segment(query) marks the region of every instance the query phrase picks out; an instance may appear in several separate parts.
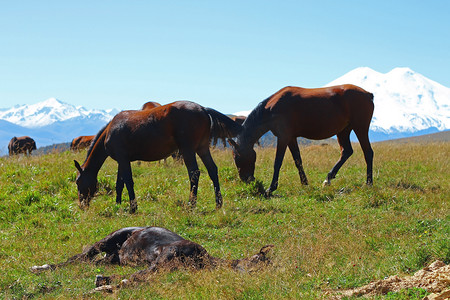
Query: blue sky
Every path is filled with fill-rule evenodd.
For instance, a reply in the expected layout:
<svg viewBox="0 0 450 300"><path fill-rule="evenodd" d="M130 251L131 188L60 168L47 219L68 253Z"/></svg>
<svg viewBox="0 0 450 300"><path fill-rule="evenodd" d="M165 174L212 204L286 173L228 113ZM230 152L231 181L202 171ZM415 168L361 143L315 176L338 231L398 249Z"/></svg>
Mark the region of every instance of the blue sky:
<svg viewBox="0 0 450 300"><path fill-rule="evenodd" d="M190 100L226 113L252 109L259 102L286 85L309 87L320 87L357 67L365 66L384 73L396 67L408 67L450 88L450 1L384 1L196 1L110 1L3 1L0 8L0 109L18 104L32 104L54 97L71 104L94 108L138 109L145 101L156 101L163 104L179 100Z"/></svg>

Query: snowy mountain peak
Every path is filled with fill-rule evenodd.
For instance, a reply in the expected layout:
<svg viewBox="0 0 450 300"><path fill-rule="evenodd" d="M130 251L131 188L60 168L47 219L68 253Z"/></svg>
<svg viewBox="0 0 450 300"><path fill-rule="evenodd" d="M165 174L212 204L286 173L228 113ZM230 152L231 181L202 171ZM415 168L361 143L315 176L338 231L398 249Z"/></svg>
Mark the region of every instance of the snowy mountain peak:
<svg viewBox="0 0 450 300"><path fill-rule="evenodd" d="M327 86L349 83L359 86L374 94L375 109L371 125L371 130L385 133L400 132L415 132L431 128L435 128L441 131L450 129L450 89L406 67L395 68L386 74L380 73L366 67L362 67L353 70L326 85Z"/></svg>
<svg viewBox="0 0 450 300"><path fill-rule="evenodd" d="M64 121L75 118L85 118L95 114L99 118L106 122L110 120L114 116L117 111L115 110L108 112L100 110L88 110L83 107L77 107L63 102L55 98L50 98L46 100L35 104L27 105L15 106L9 109L4 109L0 110L0 118L14 124L29 128L36 128L50 125L56 122Z"/></svg>
<svg viewBox="0 0 450 300"><path fill-rule="evenodd" d="M56 107L66 105L68 105L57 99L52 97L53 98L48 98L48 99L42 102L40 102L41 105L46 106L51 106Z"/></svg>

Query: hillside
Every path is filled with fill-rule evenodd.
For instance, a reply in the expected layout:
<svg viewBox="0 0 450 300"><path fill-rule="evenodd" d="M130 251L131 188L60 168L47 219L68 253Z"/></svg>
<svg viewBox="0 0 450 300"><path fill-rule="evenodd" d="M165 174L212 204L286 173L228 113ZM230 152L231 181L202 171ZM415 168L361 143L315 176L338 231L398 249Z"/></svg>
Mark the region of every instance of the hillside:
<svg viewBox="0 0 450 300"><path fill-rule="evenodd" d="M445 131L436 133L417 136L406 138L395 139L386 141L378 142L381 143L420 143L441 142L450 142L450 130Z"/></svg>

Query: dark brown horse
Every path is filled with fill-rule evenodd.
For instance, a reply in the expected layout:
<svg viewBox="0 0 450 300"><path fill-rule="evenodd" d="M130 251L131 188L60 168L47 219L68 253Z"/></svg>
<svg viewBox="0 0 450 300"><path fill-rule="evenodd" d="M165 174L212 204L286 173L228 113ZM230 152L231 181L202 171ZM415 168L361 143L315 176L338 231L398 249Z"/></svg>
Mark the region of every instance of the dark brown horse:
<svg viewBox="0 0 450 300"><path fill-rule="evenodd" d="M10 141L8 145L8 149L10 157L11 156L17 154L23 153L26 155L31 155L32 151L37 149L36 148L36 144L34 140L31 137L27 136L24 136L20 137L13 137Z"/></svg>
<svg viewBox="0 0 450 300"><path fill-rule="evenodd" d="M89 148L90 145L95 136L96 135L92 135L90 136L80 136L72 140L70 148L73 151L78 151L84 149Z"/></svg>
<svg viewBox="0 0 450 300"><path fill-rule="evenodd" d="M242 127L228 117L210 108L205 108L195 103L187 101L179 101L149 110L123 111L116 115L96 136L87 153L87 157L82 166L75 160L75 165L79 172L76 182L77 183L80 206L82 208L88 207L90 200L94 195L97 189L97 174L105 160L109 156L118 162L118 171L116 185L116 202L121 204L121 195L125 184L129 193L130 205L130 212L134 212L137 207L135 196L130 162L138 160L147 161L155 161L165 158L178 149L181 153L188 171L191 186L189 202L192 206L196 205L198 184L200 172L196 160L196 153L201 158L214 185L217 209L222 206L222 198L219 184L217 168L211 156L209 148L210 138L230 138L236 136Z"/></svg>
<svg viewBox="0 0 450 300"><path fill-rule="evenodd" d="M142 107L141 110L152 109L156 107L160 107L162 105L157 102L156 102L148 101L150 102L146 102Z"/></svg>
<svg viewBox="0 0 450 300"><path fill-rule="evenodd" d="M359 87L352 85L342 85L330 87L313 89L308 89L297 87L285 87L259 104L249 115L243 125L243 130L237 137L236 142L229 140L233 148L234 159L241 179L245 181L254 180L254 174L256 154L253 148L254 143L265 133L270 130L277 138L277 148L272 182L265 195L269 195L277 189L279 173L287 146L289 147L299 173L301 182L306 185L308 181L303 169L300 153L296 138L301 137L317 140L328 138L337 135L337 139L341 149L341 157L328 174L324 184L329 184L345 161L352 155L353 151L350 140L350 132L354 131L359 141L364 154L367 166L367 184L372 185L372 172L373 152L369 141L368 132L374 108L373 95Z"/></svg>
<svg viewBox="0 0 450 300"><path fill-rule="evenodd" d="M159 227L128 227L117 230L89 247L86 247L82 253L73 256L63 263L55 264L47 264L40 266L32 266L31 271L38 272L59 268L75 262L89 262L115 264L137 266L148 266L148 268L131 275L130 281L141 281L146 280L148 276L159 270L166 270L171 271L180 268L186 268L199 269L216 267L221 266L228 266L234 269L244 271L249 271L269 262L266 255L274 245L266 245L256 254L248 258L229 260L222 259L211 256L202 246L194 242L187 240L175 233L167 229ZM107 277L97 278L96 282L97 286L110 283L110 279L114 279L116 275L111 278ZM100 256L103 252L105 255Z"/></svg>

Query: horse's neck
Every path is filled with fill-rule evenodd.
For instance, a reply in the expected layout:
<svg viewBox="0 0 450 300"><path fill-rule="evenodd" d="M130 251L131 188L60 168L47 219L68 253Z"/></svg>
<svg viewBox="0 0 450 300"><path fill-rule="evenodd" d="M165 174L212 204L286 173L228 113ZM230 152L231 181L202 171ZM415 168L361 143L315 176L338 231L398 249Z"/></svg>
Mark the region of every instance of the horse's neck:
<svg viewBox="0 0 450 300"><path fill-rule="evenodd" d="M87 157L83 165L83 169L86 171L91 172L97 175L101 167L108 156L108 155L104 146L104 136L103 138L99 138L93 146L92 150L89 152Z"/></svg>
<svg viewBox="0 0 450 300"><path fill-rule="evenodd" d="M253 146L261 137L263 135L270 130L270 123L269 121L259 120L255 120L250 123L244 124L244 128L240 135L238 136L237 141L239 145L248 145L249 147L253 147Z"/></svg>

